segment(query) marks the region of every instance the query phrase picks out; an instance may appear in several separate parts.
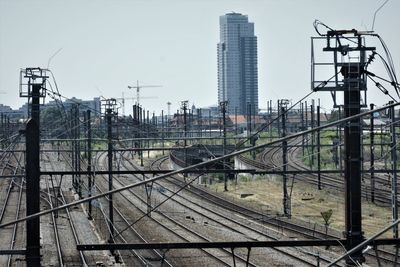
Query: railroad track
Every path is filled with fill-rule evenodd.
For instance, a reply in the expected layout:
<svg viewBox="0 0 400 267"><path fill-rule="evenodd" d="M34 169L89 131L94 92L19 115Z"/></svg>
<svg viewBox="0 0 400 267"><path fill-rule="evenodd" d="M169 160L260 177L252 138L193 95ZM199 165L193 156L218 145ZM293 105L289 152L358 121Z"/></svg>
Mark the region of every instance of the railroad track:
<svg viewBox="0 0 400 267"><path fill-rule="evenodd" d="M253 165L257 168L267 168L280 170L282 166L282 156L280 147L276 147L271 149L266 150L262 153L261 158L263 163L247 158L239 158L244 161L247 165ZM321 174L321 186L328 188L332 188L340 192L343 191L343 179L342 177L325 174ZM288 150L288 160L289 164L288 169L293 170L311 170L302 164L298 159L298 155L297 155L299 147L295 147ZM296 179L318 186L318 176L314 172L309 174L296 174ZM380 203L387 205L390 200L390 194L387 189L383 194L381 190L386 190L384 189L380 188L375 191L375 199ZM379 256L380 260L390 263L394 263L395 254L391 251L387 250L378 249ZM363 195L367 200L370 196L370 187L364 183L362 188ZM339 233L335 234L337 235L327 234L326 237L333 238L339 238ZM377 257L371 253L367 254L373 258ZM295 141L293 145L299 145ZM376 177L378 180L383 178Z"/></svg>
<svg viewBox="0 0 400 267"><path fill-rule="evenodd" d="M254 160L244 156L239 156L238 159L242 162L259 170L282 170L282 161L281 150L278 146L273 148L264 150L259 158L262 160ZM390 185L389 178L382 178L381 174L375 176L376 185L375 192L375 200L377 204L389 206L391 203L391 192L388 186ZM343 192L343 178L338 175L321 174L321 187L330 188L338 191ZM288 169L295 171L311 171L308 167L301 163L295 154L299 147L296 147L288 150ZM363 175L362 188L362 197L368 200L371 199L370 174L366 173ZM311 173L307 174L296 174L296 179L303 181L316 186L318 185L318 175L315 173ZM294 145L298 145L298 143L294 143ZM400 205L400 200L398 202Z"/></svg>
<svg viewBox="0 0 400 267"><path fill-rule="evenodd" d="M109 256L100 251L80 251L76 250L76 245L87 242L90 243L99 243L98 237L93 232L92 226L86 215L83 211L83 205L52 213L42 218L43 221L47 219L47 222L52 222L54 217L56 223L51 223L51 229L48 229L49 233L47 242L52 247L46 247L46 251L53 252L48 258L44 258L48 255L43 255L42 262L46 264L53 262L55 266L91 266L108 265L113 263ZM48 198L46 202L50 207L68 203L75 200L74 196L71 191L67 181L62 181L57 177L44 177L44 185L42 181L42 187L46 188ZM44 164L45 168L52 171L63 169L65 163L71 169L70 159L63 152L61 155L65 160L54 162L57 158L56 154L53 152L49 154L43 154ZM47 225L41 221L42 229ZM55 249L53 244L57 244ZM57 252L57 257L54 256ZM64 192L70 192L67 194Z"/></svg>
<svg viewBox="0 0 400 267"><path fill-rule="evenodd" d="M282 237L278 231L266 227L255 220L256 222L248 220L248 216L244 219L242 214L238 217L233 217L231 210L225 210L226 206L215 202L210 205L199 204L199 197L195 195L195 199L190 198L179 194L170 199L171 205L177 206L196 215L193 215L206 220L215 227L226 229L236 234L243 239L243 235L251 240L259 240L260 237L263 240L276 240ZM303 266L316 266L315 254L304 250L282 249L264 249L269 250L274 250L275 255L277 252L283 257L290 257L292 261L294 261ZM174 191L168 188L172 185L179 188L186 185L176 178L171 179L167 179L168 184L155 182L154 184L160 188L164 188L161 192L165 199L171 196ZM138 168L129 161L123 161L124 164L128 163L130 165L127 169ZM320 261L327 263L329 260L320 255ZM158 168L156 161L152 162L152 168ZM265 233L266 228L268 232L275 232L275 236ZM158 161L162 162L168 157L164 157ZM192 193L194 186L187 190ZM266 255L271 255L271 252L265 252ZM310 260L310 254L313 259L314 260ZM202 199L205 196L201 195ZM208 197L205 198L209 201Z"/></svg>
<svg viewBox="0 0 400 267"><path fill-rule="evenodd" d="M161 237L158 232L153 238L157 238L155 240L166 239L169 241L174 240L177 242L205 241L209 241L208 238L194 231L182 223L178 222L165 213L163 212L155 212L152 217L147 216L147 202L140 193L131 189L118 194L119 198L115 203L128 203L131 207L136 209L140 214L139 219L143 217L147 224L156 224L152 229L164 230ZM176 252L172 258L179 262L178 266L192 266L200 264L202 266L232 266L232 255L230 251L217 251L209 249L205 249L200 251L192 250L187 250ZM124 181L118 177L114 177L114 187L117 188L124 185ZM245 259L236 256L237 261L245 261ZM147 232L147 235L152 235L152 233ZM194 259L197 264L192 263ZM249 266L258 266L256 265L250 264ZM177 260L181 256L181 261ZM171 258L169 255L167 259ZM182 262L183 260L187 262Z"/></svg>
<svg viewBox="0 0 400 267"><path fill-rule="evenodd" d="M387 179L382 178L382 174L375 174L375 180L376 184L375 191L375 201L379 203L379 204L390 205L391 201L391 193L389 188L390 184ZM333 188L339 191L343 191L343 186L344 178L338 175L321 174L321 186L328 188ZM290 164L291 170L310 170L309 168L303 165L301 161L299 161L297 153L299 148L297 146L296 148L289 150L288 156ZM371 199L370 174L364 173L362 179L362 196L367 200ZM308 175L300 174L296 175L302 180L314 185L318 185L318 176L315 172ZM275 156L274 161L276 165L279 162Z"/></svg>
<svg viewBox="0 0 400 267"><path fill-rule="evenodd" d="M48 255L44 254L42 261L45 264L54 264L58 266L72 265L83 266L95 266L95 261L90 261L86 255L80 251L76 251L76 245L80 243L77 231L77 226L76 218L71 215L71 211L68 207L65 211L54 212L41 218L41 222L43 234L43 247L49 252ZM56 178L52 181L53 177L44 176L41 187L45 189L48 198L46 202L49 207L52 208L59 204L67 203L72 200L64 194L66 187L62 185L59 191L55 186L60 184L60 180ZM42 154L42 168L52 171L57 170L52 158L47 154ZM57 262L53 262L55 261L54 253L56 256Z"/></svg>
<svg viewBox="0 0 400 267"><path fill-rule="evenodd" d="M221 202L221 205L227 208L232 205L231 211L242 210L242 215L247 216L256 220L260 218L266 223L274 223L278 228L280 221L276 222L275 219L266 218L263 214L257 211L251 211L246 207L241 207L235 203L231 203L225 199L208 192L200 187L193 187L197 190L201 190L205 191L203 198L208 201L213 198L213 196L217 198L216 202ZM337 235L327 234L322 231L318 231L305 226L294 224L289 221L285 221L284 229L289 229L294 232L299 234L303 233L303 237L305 235L309 238L340 238L339 232ZM394 264L395 253L388 250L378 249L379 258L382 262ZM266 168L276 168L279 166L276 161L269 164L265 164L243 157L247 162L255 162L255 167ZM268 152L269 157L274 158L280 153L279 147L277 147ZM371 252L367 252L371 259L376 259L376 255Z"/></svg>
<svg viewBox="0 0 400 267"><path fill-rule="evenodd" d="M267 149L263 151L260 157L262 162L252 160L252 159L241 157L238 159L249 165L261 170L282 170L282 164L281 149L277 147L271 149ZM375 180L376 184L375 193L375 199L379 204L390 205L391 201L391 195L389 178L383 178L381 174L375 174ZM310 171L310 168L304 165L298 156L298 150L301 148L297 146L288 150L288 170ZM343 178L338 175L321 174L321 187L330 188L343 192ZM363 176L362 191L362 195L366 200L371 199L370 174L366 172ZM296 178L303 181L318 186L318 175L314 172L309 174L297 174ZM293 145L299 145L300 141L292 140Z"/></svg>
<svg viewBox="0 0 400 267"><path fill-rule="evenodd" d="M131 224L132 216L133 212L131 208L127 213L127 207L131 207L132 203L126 200L118 198L117 199L115 194L114 199L114 209L115 213L114 222L114 227L115 233L119 233L120 231L125 230L123 234L118 234L113 241L120 243L126 243L139 242L148 243L145 237L136 229ZM126 263L130 265L155 266L158 264L165 266L174 266L159 250L152 250L141 251L131 250L127 251L135 258L130 260L131 256L127 255L126 251L121 251L119 252ZM95 184L96 191L102 193L106 190L108 190L108 177L101 176L103 182ZM104 208L100 208L103 218L108 228L108 216L104 210ZM108 210L108 196L100 204ZM96 160L96 166L102 170L102 164L97 163L101 161L99 156ZM109 234L111 233L111 229L107 228Z"/></svg>
<svg viewBox="0 0 400 267"><path fill-rule="evenodd" d="M102 262L101 259L103 259L103 264L105 259L110 263L107 263L112 265L113 261L111 258L113 256L118 259L119 262L124 265L125 263L124 255L121 254L120 251L116 251L112 256L111 254L105 255L100 251L88 251L82 252L79 253L87 254L91 254L91 258L96 261L96 264L100 264ZM101 219L97 220L95 219L97 218L91 219L102 225L107 229L107 233L103 236L104 240L108 240L106 236L108 234L109 235L111 231L109 228L107 228L108 216L104 212L101 202L96 202L92 205L96 207L100 211L100 215ZM62 152L60 154L69 168L72 168L71 158L70 158L68 153ZM98 239L93 241L83 239L81 243L99 243ZM83 181L82 185L87 192L90 191L88 187ZM80 166L85 168L86 162L82 161ZM134 266L142 265L134 261ZM98 190L98 186L94 187ZM146 264L142 266L147 266ZM98 225L95 227L98 228ZM77 192L74 193L77 194ZM131 265L126 265L129 266Z"/></svg>
<svg viewBox="0 0 400 267"><path fill-rule="evenodd" d="M3 179L1 182L3 188L6 188L5 193L2 189L1 196L1 202L3 203L0 215L0 222L18 219L24 215L25 207L25 201L23 197L23 178L12 177L12 178ZM1 242L0 249L9 249L11 250L17 248L14 246L18 245L22 247L24 224L15 224L12 226L0 229ZM15 175L20 171L20 167L17 163L22 157L22 153L19 153L19 157L14 159L11 156L3 155L2 161L4 164L1 170L1 175ZM12 266L13 262L20 256L4 255L0 255L0 266ZM12 164L12 161L16 161L15 164Z"/></svg>
<svg viewBox="0 0 400 267"><path fill-rule="evenodd" d="M156 263L162 261L163 266L173 266L168 260L164 259L163 255L156 250L148 251L140 251L128 250L118 251L113 251L113 255L120 264L128 266L156 266ZM146 243L148 242L134 227L130 226L130 215L124 215L122 209L132 206L131 203L123 205L116 202L114 202L114 229L117 233L121 230L126 228L130 231L125 231L123 235L119 235L111 241L118 243L132 243L133 241ZM91 204L94 206L92 214L95 226L100 232L99 233L104 240L110 241L111 230L108 223L109 219L107 212L104 210L108 210L108 197L106 197L95 201ZM107 186L102 183L102 180L107 179L102 176L100 181L98 180L91 190L95 192L103 193ZM71 168L72 167L71 160L68 154L63 153L61 155ZM84 190L89 191L88 185L86 183L82 183ZM87 163L82 160L81 167L83 168L87 167ZM96 164L95 169L101 170L102 168L101 164ZM96 157L96 163L98 162L98 157Z"/></svg>

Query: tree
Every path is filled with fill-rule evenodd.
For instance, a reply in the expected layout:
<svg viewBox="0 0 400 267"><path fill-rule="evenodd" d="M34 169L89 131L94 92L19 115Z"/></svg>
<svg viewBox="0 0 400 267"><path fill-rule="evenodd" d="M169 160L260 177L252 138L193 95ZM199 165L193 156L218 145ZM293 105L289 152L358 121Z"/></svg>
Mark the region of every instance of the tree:
<svg viewBox="0 0 400 267"><path fill-rule="evenodd" d="M63 117L60 109L56 107L49 107L47 108L41 112L41 125L42 131L47 132L47 135L55 136L60 137L60 138L65 137L66 132L63 121Z"/></svg>

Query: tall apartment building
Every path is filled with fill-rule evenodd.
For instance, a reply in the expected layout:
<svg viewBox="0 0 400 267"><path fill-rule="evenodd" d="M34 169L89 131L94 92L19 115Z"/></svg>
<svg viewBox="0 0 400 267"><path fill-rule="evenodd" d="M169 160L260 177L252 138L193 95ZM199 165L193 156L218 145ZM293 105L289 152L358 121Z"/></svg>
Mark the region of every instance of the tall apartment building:
<svg viewBox="0 0 400 267"><path fill-rule="evenodd" d="M248 17L239 13L229 13L220 17L220 41L217 45L218 55L218 102L224 101L228 101L228 112L232 114L236 112L239 114L247 114L249 106L251 109L251 114L258 114L258 79L257 56L257 38L254 34L254 23L248 22Z"/></svg>

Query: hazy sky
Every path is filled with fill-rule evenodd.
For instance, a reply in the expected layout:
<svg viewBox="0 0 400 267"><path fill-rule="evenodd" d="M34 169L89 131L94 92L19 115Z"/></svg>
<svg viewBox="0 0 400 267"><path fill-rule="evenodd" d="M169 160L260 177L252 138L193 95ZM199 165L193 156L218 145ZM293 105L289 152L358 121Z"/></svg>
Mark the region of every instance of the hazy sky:
<svg viewBox="0 0 400 267"><path fill-rule="evenodd" d="M250 21L255 23L255 32L258 37L259 101L260 108L265 108L267 99L288 98L295 102L310 91L310 37L316 35L312 24L315 18L336 29L371 29L374 11L385 1L379 0L211 0L82 1L30 1L0 0L0 93L0 102L16 108L26 101L18 95L19 69L26 67L46 67L49 59L58 49L63 48L51 61L50 68L55 75L61 94L70 97L89 99L101 95L107 98L125 95L133 96L133 92L127 89L127 85L133 84L138 80L145 85L163 85L158 88L144 88L141 93L142 97L154 96L158 99L145 99L141 101L145 108L158 114L162 109L166 110L168 101L172 102L172 110L176 110L181 100L188 100L198 106L208 106L217 103L217 44L219 40L219 16L232 11L248 15ZM399 22L400 0L390 0L377 15L374 30L384 38L392 54L396 68L400 68L400 41ZM369 83L369 102L381 104L390 100ZM326 109L330 110L333 105L328 92L321 92L312 96L321 99ZM387 76L380 64L376 61L371 69L383 76ZM379 52L384 53L380 45L372 40L368 44L377 46Z"/></svg>

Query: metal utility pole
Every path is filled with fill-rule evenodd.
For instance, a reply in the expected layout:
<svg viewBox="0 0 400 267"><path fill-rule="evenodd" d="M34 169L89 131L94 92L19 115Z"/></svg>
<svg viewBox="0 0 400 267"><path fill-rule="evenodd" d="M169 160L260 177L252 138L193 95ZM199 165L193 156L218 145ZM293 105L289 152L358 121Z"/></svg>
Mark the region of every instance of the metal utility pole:
<svg viewBox="0 0 400 267"><path fill-rule="evenodd" d="M83 158L87 159L87 130L88 132L87 125L87 113L85 112L83 112L83 120L84 134L86 134L86 142L84 144L84 153Z"/></svg>
<svg viewBox="0 0 400 267"><path fill-rule="evenodd" d="M314 167L315 157L314 153L315 149L315 134L313 131L311 134L311 163L310 165L311 171ZM315 103L314 99L312 99L312 103L310 107L311 115L311 127L312 129L315 128L315 115L314 117L315 109Z"/></svg>
<svg viewBox="0 0 400 267"><path fill-rule="evenodd" d="M2 139L5 139L4 130L3 114L2 112L1 115L1 125L0 129L1 133L1 149L4 149L4 144L6 142Z"/></svg>
<svg viewBox="0 0 400 267"><path fill-rule="evenodd" d="M305 101L305 129L308 129L308 108L307 101Z"/></svg>
<svg viewBox="0 0 400 267"><path fill-rule="evenodd" d="M317 159L318 177L318 189L320 190L322 189L321 184L321 157L320 140L320 130L318 130L317 133ZM320 125L320 105L318 105L317 108L317 127L321 126Z"/></svg>
<svg viewBox="0 0 400 267"><path fill-rule="evenodd" d="M251 131L252 133L252 125L251 121L252 119L251 112L252 108L251 103L248 102L247 105L247 135L250 140L250 145L255 147L257 138L256 136L252 136ZM251 154L254 161L256 156L255 151L254 150L253 152L252 150Z"/></svg>
<svg viewBox="0 0 400 267"><path fill-rule="evenodd" d="M168 138L171 137L170 132L170 122L169 118L165 115L164 121L165 120L166 135Z"/></svg>
<svg viewBox="0 0 400 267"><path fill-rule="evenodd" d="M162 148L164 148L165 144L164 145L165 132L164 117L164 110L162 110L161 113L161 125L162 123L161 127L162 131L161 129L162 139ZM162 151L162 155L165 155L165 151L163 149Z"/></svg>
<svg viewBox="0 0 400 267"><path fill-rule="evenodd" d="M7 116L7 122L6 135L8 139L10 137L11 129L10 122L10 118L11 117Z"/></svg>
<svg viewBox="0 0 400 267"><path fill-rule="evenodd" d="M192 137L192 118L193 114L191 110L192 109L188 109L187 127L188 135L186 136L191 137Z"/></svg>
<svg viewBox="0 0 400 267"><path fill-rule="evenodd" d="M110 108L106 110L107 123L107 127L108 149L108 168L109 174L108 173L109 180L108 185L108 189L110 192L113 188L112 163L113 158L112 151L112 108L111 110ZM113 220L113 194L109 195L109 222L110 236L109 243L113 242L114 229Z"/></svg>
<svg viewBox="0 0 400 267"><path fill-rule="evenodd" d="M146 127L147 137L151 136L150 135L150 116L149 118L150 114L148 109L147 111L147 116ZM150 145L150 141L148 140L147 140L147 146L149 149ZM146 158L150 158L150 152L148 149L147 154L148 157Z"/></svg>
<svg viewBox="0 0 400 267"><path fill-rule="evenodd" d="M92 195L92 191L93 187L92 182L92 176L90 173L92 169L92 142L91 121L91 111L87 109L86 116L86 121L87 127L86 125L87 131L87 171L89 172L88 179L88 197L90 198ZM88 200L88 219L91 220L92 218L92 202Z"/></svg>
<svg viewBox="0 0 400 267"><path fill-rule="evenodd" d="M46 96L46 80L48 77L45 70L38 68L27 68L20 71L20 97L26 97L31 100L30 107L31 105L31 119L28 121L25 132L26 136L26 217L39 212L40 212L40 98ZM26 221L26 263L28 267L40 266L40 218L37 217ZM23 79L28 79L27 84L23 83Z"/></svg>
<svg viewBox="0 0 400 267"><path fill-rule="evenodd" d="M74 127L75 120L73 119L74 117L74 111L73 106L71 106L70 113L70 127L69 129L71 138L71 164L72 170L76 171L75 170L75 134L74 130L75 126ZM75 174L72 174L72 186L75 190L76 187L75 182Z"/></svg>
<svg viewBox="0 0 400 267"><path fill-rule="evenodd" d="M74 118L75 122L75 130L76 150L76 157L75 161L76 163L75 167L76 167L75 171L79 172L81 169L81 161L80 142L80 129L79 110L79 106L77 103L75 106L75 114ZM76 188L78 195L81 200L82 197L82 183L80 174L77 174L76 183Z"/></svg>
<svg viewBox="0 0 400 267"><path fill-rule="evenodd" d="M312 52L312 89L315 91L329 91L333 98L336 108L336 95L338 91L342 91L344 95L344 113L345 117L350 117L360 113L362 104L361 99L366 102L366 82L367 76L364 70L366 66L366 51L374 52L376 47L366 47L363 34L353 29L340 31L330 30L323 36L312 38L312 48L319 43L324 45L323 51L328 52L332 52L334 61L331 65L334 79L330 82L321 82L328 80L317 76L315 70L324 64L316 61L313 49ZM346 123L344 127L344 134L345 152L346 156L344 169L345 177L345 238L347 239L346 248L348 251L356 247L364 240L362 228L361 195L361 163L362 159L361 154L361 118L355 118ZM361 250L351 254L346 260L347 265L356 265L365 261ZM339 74L343 77L341 80Z"/></svg>
<svg viewBox="0 0 400 267"><path fill-rule="evenodd" d="M278 136L281 136L281 124L279 122L280 112L281 114L280 107L280 101L278 98L277 103L277 118L276 125L277 123Z"/></svg>
<svg viewBox="0 0 400 267"><path fill-rule="evenodd" d="M40 211L40 145L40 133L39 106L40 84L34 84L32 87L32 105L31 114L32 118L29 121L26 128L26 209L27 207L26 215L28 216L36 213ZM40 217L27 221L26 225L27 229L26 254L27 266L40 266Z"/></svg>
<svg viewBox="0 0 400 267"><path fill-rule="evenodd" d="M304 104L302 101L301 105L300 116L301 121L301 125L302 131L307 130L305 129L304 116ZM305 152L305 135L302 135L302 155L304 158Z"/></svg>
<svg viewBox="0 0 400 267"><path fill-rule="evenodd" d="M220 106L223 118L223 155L227 154L226 153L226 147L227 143L226 136L226 110L228 103L228 101L221 101L220 104ZM224 191L228 191L228 176L226 172L224 174ZM227 168L226 160L223 160L223 167L224 169Z"/></svg>
<svg viewBox="0 0 400 267"><path fill-rule="evenodd" d="M256 112L255 107L256 106L252 107L251 112L253 118L252 123L253 121L253 127L251 128L256 129ZM258 113L257 114L258 116Z"/></svg>
<svg viewBox="0 0 400 267"><path fill-rule="evenodd" d="M139 138L140 134L140 130L139 126L140 122L140 110L139 106L135 105L133 105L133 121L134 131L134 135L135 141L134 139L133 144L132 146L136 148L140 148L139 147L140 142L137 140L136 139ZM140 151L138 152L135 153L139 155L140 155ZM133 153L132 156L133 158Z"/></svg>
<svg viewBox="0 0 400 267"><path fill-rule="evenodd" d="M143 135L143 131L145 130L145 110L142 110L142 107L139 107L140 114L139 129L140 134L139 135L140 139ZM142 168L144 166L143 157L143 150L140 149L143 147L143 142L145 141L139 140L140 156L140 163Z"/></svg>
<svg viewBox="0 0 400 267"><path fill-rule="evenodd" d="M30 200L26 202L26 216L34 214L40 211L40 169L39 154L40 156L39 147L39 125L33 118L28 121L26 128L26 198ZM39 217L26 221L26 258L27 266L40 266L40 218ZM35 97L32 93L32 102L35 103Z"/></svg>
<svg viewBox="0 0 400 267"><path fill-rule="evenodd" d="M363 238L362 225L361 200L361 132L361 124L360 119L355 119L345 124L344 133L346 158L345 159L345 179L346 201L346 214L345 218L346 224L346 236L349 241L348 249L350 249L362 242ZM354 76L350 73L352 66L344 67L344 82L347 90L344 94L344 105L345 117L349 117L360 113L361 107L360 108L359 73ZM354 256L359 262L363 262L365 260L361 252L360 254ZM359 66L356 66L357 70L359 70Z"/></svg>
<svg viewBox="0 0 400 267"><path fill-rule="evenodd" d="M283 181L283 207L284 215L289 217L290 218L291 217L290 198L288 194L287 185L287 165L288 161L287 154L287 142L285 139L282 143L282 154L283 174L282 173ZM286 135L286 103L281 102L281 111L282 133L282 137L283 139Z"/></svg>
<svg viewBox="0 0 400 267"><path fill-rule="evenodd" d="M248 102L247 105L247 136L249 137L251 134L252 129L251 120L252 119L251 116L251 103Z"/></svg>
<svg viewBox="0 0 400 267"><path fill-rule="evenodd" d="M271 122L269 122L272 123L272 118L273 113L272 100L270 100L270 106L269 104L270 111L269 109L270 113L269 111L270 116L270 120ZM270 133L271 139L270 139L272 142L272 127L273 125L271 124L270 127Z"/></svg>
<svg viewBox="0 0 400 267"><path fill-rule="evenodd" d="M209 120L209 135L211 138L212 134L212 125L211 114L211 110L210 108L208 116Z"/></svg>
<svg viewBox="0 0 400 267"><path fill-rule="evenodd" d="M115 115L117 115L116 103L116 99L108 99L104 101L105 115L107 124L107 128L108 150L108 189L109 191L113 190L113 178L112 174L113 164L113 145L112 140L113 142L112 127L112 120ZM109 206L109 226L110 234L108 242L113 244L114 228L114 220L113 195L111 194L108 196L109 200L108 202Z"/></svg>
<svg viewBox="0 0 400 267"><path fill-rule="evenodd" d="M176 121L175 130L174 129L175 134L174 136L179 138L182 137L182 134L180 130L180 124L181 124L180 120L181 114L180 116L180 111L179 108L176 112L176 119L177 117Z"/></svg>
<svg viewBox="0 0 400 267"><path fill-rule="evenodd" d="M203 131L203 125L202 114L202 110L200 107L198 110L198 128L200 135L198 133L197 137L198 135L200 138L204 135L202 135Z"/></svg>
<svg viewBox="0 0 400 267"><path fill-rule="evenodd" d="M305 101L305 107L304 105L305 109L304 108L305 115L305 129L308 129L308 110L307 101ZM307 154L309 154L308 152L309 150L309 146L308 148L309 141L308 136L306 136L302 135L306 138L307 138L306 143L307 141ZM302 148L305 149L305 148L306 147ZM308 156L309 158L309 155Z"/></svg>
<svg viewBox="0 0 400 267"><path fill-rule="evenodd" d="M1 137L2 139L6 139L7 138L5 128L5 122L6 116L1 113L1 133L2 131ZM2 149L4 149L6 142L6 140L2 140L1 145L2 143Z"/></svg>
<svg viewBox="0 0 400 267"><path fill-rule="evenodd" d="M339 156L338 154L339 169L341 170L343 169L343 165L342 156L343 155L342 150L342 140L343 142L342 133L342 124L340 124L338 125L339 129L339 140L338 144ZM340 106L338 106L339 118L340 120L342 117L342 107ZM342 172L340 175L343 176Z"/></svg>
<svg viewBox="0 0 400 267"><path fill-rule="evenodd" d="M183 115L184 133L184 150L185 168L187 165L187 111L188 101L186 100L181 102L181 107L183 111ZM184 176L187 177L187 175L185 172Z"/></svg>
<svg viewBox="0 0 400 267"><path fill-rule="evenodd" d="M375 181L374 172L375 168L374 161L375 157L374 156L374 119L373 112L370 117L370 173L371 179L370 177L371 197L371 202L374 203L375 201ZM373 110L374 108L374 104L371 103L370 105L370 109Z"/></svg>
<svg viewBox="0 0 400 267"><path fill-rule="evenodd" d="M338 150L339 152L340 138L340 132L341 130L340 125L336 125L336 135L334 139L332 141L332 147L333 159L336 169L341 169L343 168L339 168L339 155ZM333 111L332 109L331 114L334 114L334 110ZM338 120L340 117L338 112L338 114Z"/></svg>
<svg viewBox="0 0 400 267"><path fill-rule="evenodd" d="M392 220L395 221L398 219L398 199L397 194L398 196L397 177L397 151L396 132L396 128L395 128L397 123L396 121L395 110L392 106L389 110L390 114L391 122L390 130L391 132L391 147L392 169L392 179L391 183L392 213ZM397 238L399 237L398 230L398 225L393 226L393 238ZM393 101L390 101L389 104L393 104Z"/></svg>

